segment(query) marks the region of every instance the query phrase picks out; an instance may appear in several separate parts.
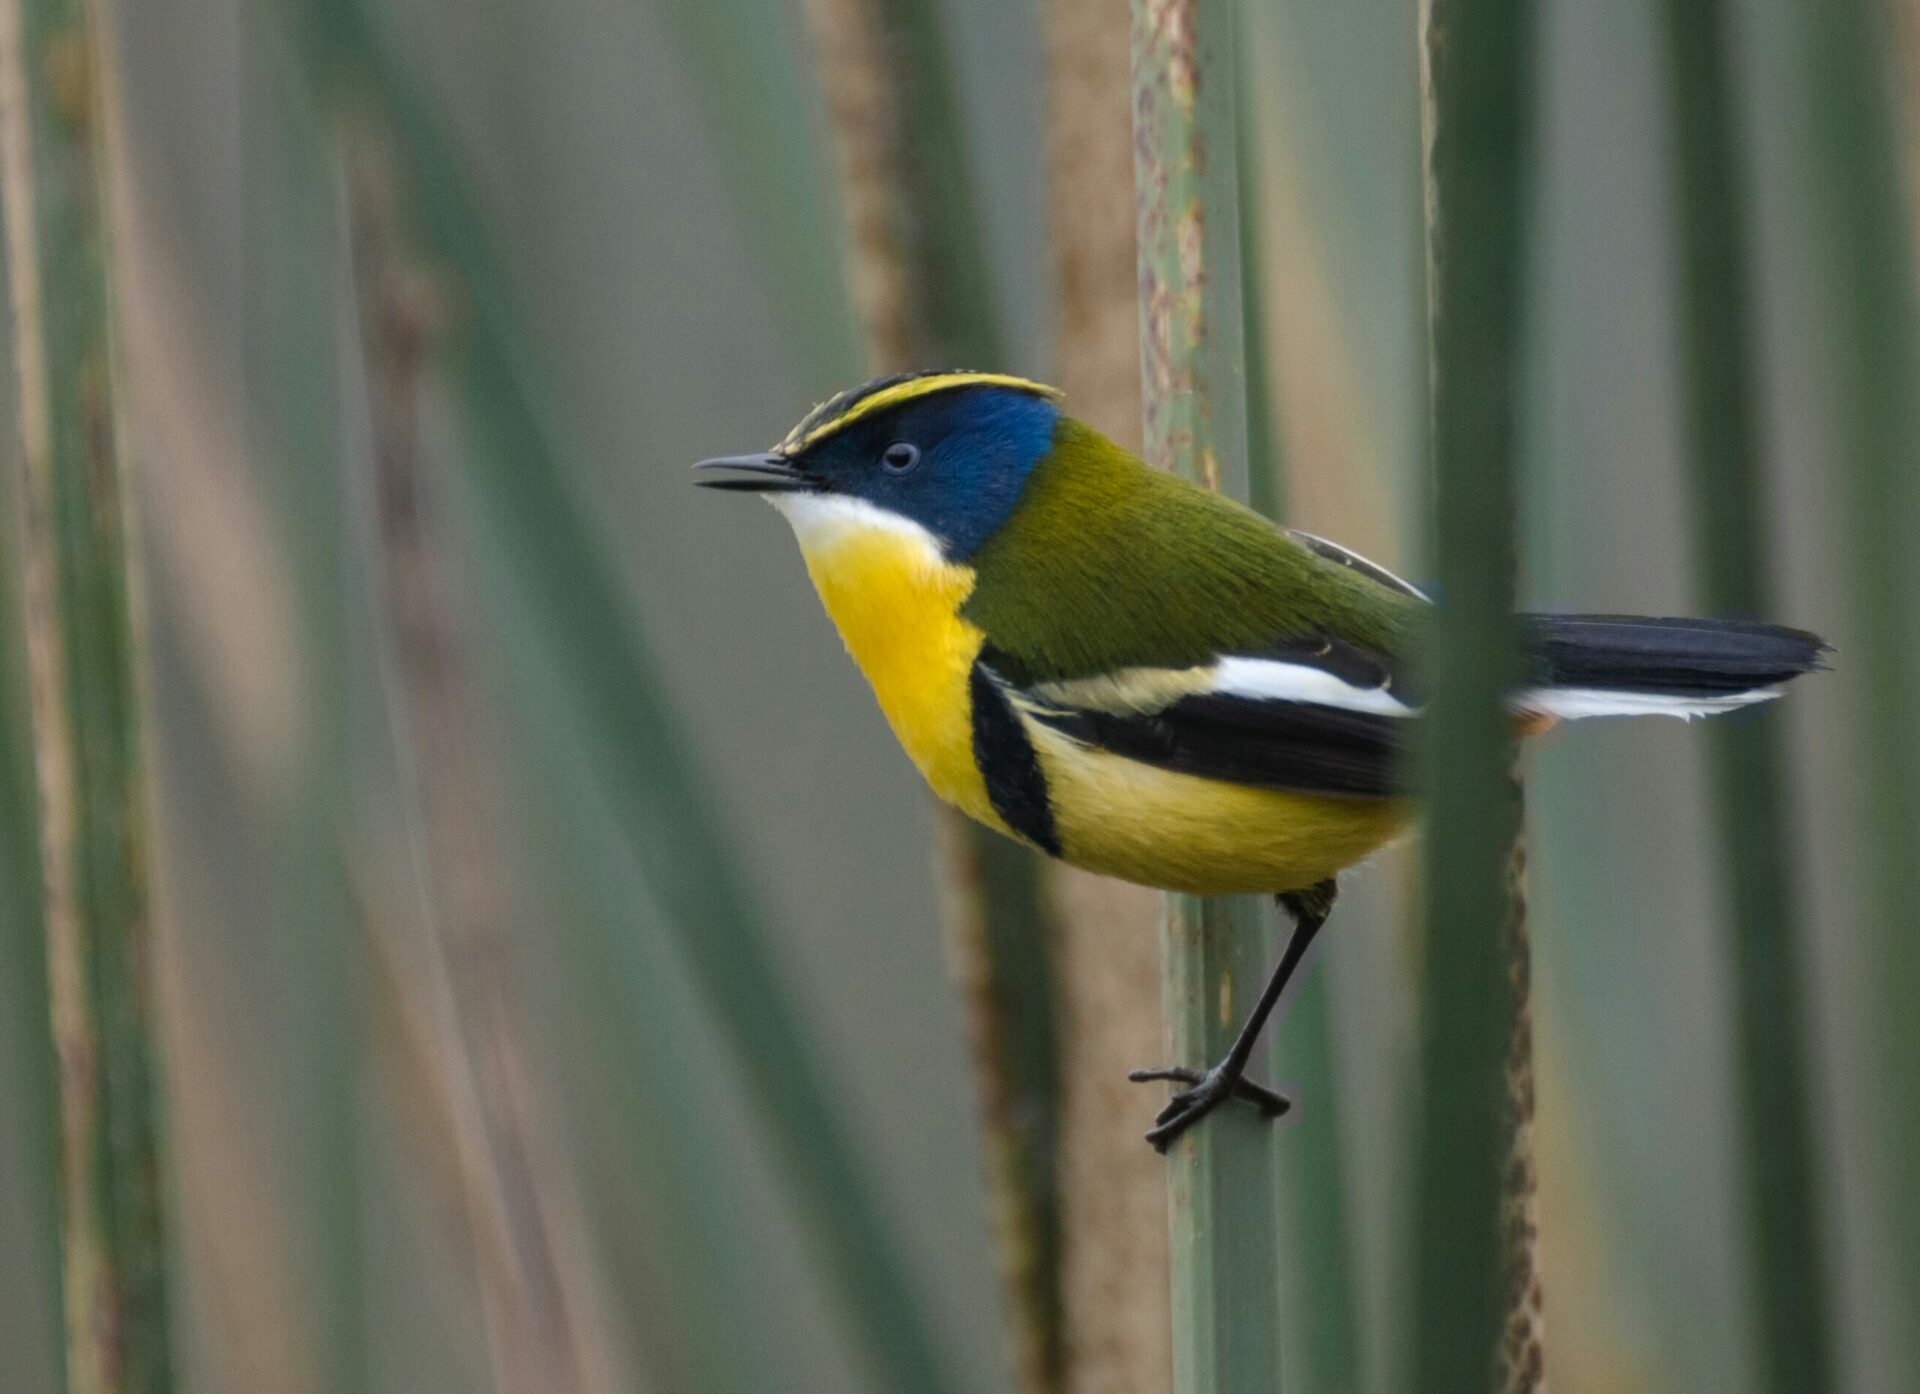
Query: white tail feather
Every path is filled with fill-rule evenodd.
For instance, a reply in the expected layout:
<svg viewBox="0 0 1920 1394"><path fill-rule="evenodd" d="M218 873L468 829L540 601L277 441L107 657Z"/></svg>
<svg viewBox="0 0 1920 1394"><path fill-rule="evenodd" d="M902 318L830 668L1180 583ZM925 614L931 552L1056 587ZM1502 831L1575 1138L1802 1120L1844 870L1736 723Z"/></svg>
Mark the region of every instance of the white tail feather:
<svg viewBox="0 0 1920 1394"><path fill-rule="evenodd" d="M1780 696L1780 687L1772 686L1713 696L1673 695L1592 688L1533 688L1518 694L1511 705L1519 711L1562 719L1610 716L1668 715L1684 719L1719 714Z"/></svg>

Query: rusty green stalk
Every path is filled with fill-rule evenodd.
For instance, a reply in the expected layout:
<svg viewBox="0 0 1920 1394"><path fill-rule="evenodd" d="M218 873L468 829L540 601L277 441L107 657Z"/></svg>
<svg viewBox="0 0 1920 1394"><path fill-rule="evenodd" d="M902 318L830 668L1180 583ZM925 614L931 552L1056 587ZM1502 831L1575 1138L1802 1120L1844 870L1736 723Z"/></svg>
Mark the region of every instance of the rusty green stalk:
<svg viewBox="0 0 1920 1394"><path fill-rule="evenodd" d="M1518 836L1520 811L1511 778L1514 736L1502 698L1520 674L1515 623L1515 425L1523 278L1525 165L1530 120L1529 45L1534 7L1528 0L1430 0L1426 30L1432 449L1437 576L1444 599L1422 660L1432 704L1422 735L1421 762L1430 815L1426 839L1426 948L1422 1004L1423 1061L1416 1162L1414 1351L1406 1375L1409 1389L1535 1388L1529 1372L1527 1189L1508 1184L1510 1171L1525 1181L1525 1111L1514 1106L1529 1081L1523 995L1525 965Z"/></svg>
<svg viewBox="0 0 1920 1394"><path fill-rule="evenodd" d="M38 782L52 1027L60 1077L62 1210L68 1387L78 1394L153 1394L172 1385L158 1152L158 1052L149 999L149 845L138 711L139 682L127 515L116 448L97 16L78 0L6 0L0 9L0 187L4 190L24 465L25 621Z"/></svg>
<svg viewBox="0 0 1920 1394"><path fill-rule="evenodd" d="M1237 181L1234 8L1230 0L1133 0L1134 113L1146 454L1152 463L1243 499L1248 492L1247 419ZM1248 1111L1228 1109L1183 1136L1169 1152L1174 1388L1182 1394L1272 1391L1279 1379L1279 1280L1272 1122ZM1271 924L1259 899L1169 896L1163 925L1164 1002L1171 1061L1200 1068L1223 1055L1262 986Z"/></svg>

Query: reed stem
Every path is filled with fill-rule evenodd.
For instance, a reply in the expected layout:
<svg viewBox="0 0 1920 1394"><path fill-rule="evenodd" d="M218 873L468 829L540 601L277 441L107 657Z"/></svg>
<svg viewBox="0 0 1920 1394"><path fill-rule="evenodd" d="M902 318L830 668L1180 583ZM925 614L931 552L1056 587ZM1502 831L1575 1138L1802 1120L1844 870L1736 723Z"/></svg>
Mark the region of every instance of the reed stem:
<svg viewBox="0 0 1920 1394"><path fill-rule="evenodd" d="M1140 1090L1126 1074L1163 1053L1159 931L1163 897L1146 888L1064 867L1054 870L1058 919L1056 990L1061 1060L1062 1307L1067 1355L1066 1387L1078 1394L1167 1387L1171 1367L1165 1164L1141 1142ZM1131 34L1111 0L1049 0L1044 4L1048 130L1045 183L1053 258L1054 354L1048 378L1063 390L1075 416L1137 453L1142 422L1131 114Z"/></svg>
<svg viewBox="0 0 1920 1394"><path fill-rule="evenodd" d="M809 7L826 80L851 241L851 280L873 372L932 367L1008 369L1010 348L997 306L983 223L939 6L930 0L815 0ZM943 807L941 847L948 940L968 1019L978 1104L988 1159L987 1191L1006 1303L1016 1377L1026 1394L1057 1392L1065 1379L1059 1172L1059 1052L1055 1034L1054 918L1040 856Z"/></svg>
<svg viewBox="0 0 1920 1394"><path fill-rule="evenodd" d="M506 1394L578 1394L586 1388L581 1319L570 1297L568 1256L557 1234L580 1232L580 1223L555 1224L559 1195L533 1089L536 1077L525 1037L525 1007L511 973L516 960L514 891L508 881L499 774L485 754L483 711L466 645L449 598L453 582L439 538L424 435L422 389L441 344L432 278L404 244L390 152L370 129L356 129L347 138L353 261L371 426L372 498L382 560L393 694L411 761L416 823L432 900L430 916L453 1025L438 1054L459 1086L448 1091L478 1180L468 1204L495 1378Z"/></svg>
<svg viewBox="0 0 1920 1394"><path fill-rule="evenodd" d="M9 1256L9 1272L0 1278L0 1343L28 1383L43 1370L50 1386L57 1377L62 1339L59 1308L61 1279L59 1100L57 1088L41 886L41 866L26 678L19 660L23 652L18 558L10 529L0 539L0 1093L8 1102L8 1135L0 1145L0 1161L27 1200L13 1216L0 1216L0 1240ZM17 497L16 480L0 481L0 507L11 506Z"/></svg>
<svg viewBox="0 0 1920 1394"><path fill-rule="evenodd" d="M140 687L130 521L117 445L110 318L98 16L79 0L5 0L0 5L0 189L4 196L24 465L25 622L39 799L48 972L62 1121L61 1180L68 1387L77 1394L157 1394L172 1385L159 1145L159 1053L150 997L150 850L139 712Z"/></svg>
<svg viewBox="0 0 1920 1394"><path fill-rule="evenodd" d="M1244 500L1249 485L1236 152L1235 11L1231 0L1135 0L1133 7L1134 126L1145 449L1149 462ZM1279 1383L1279 1273L1271 1121L1244 1110L1223 1109L1177 1140L1167 1156L1170 1211L1174 1389L1181 1394L1269 1391ZM1263 984L1271 925L1258 899L1168 896L1163 926L1163 998L1171 1061L1201 1068L1223 1055Z"/></svg>
<svg viewBox="0 0 1920 1394"><path fill-rule="evenodd" d="M1912 716L1912 695L1920 685L1920 647L1914 643L1911 600L1920 578L1911 542L1920 510L1920 296L1916 288L1911 211L1905 199L1893 90L1891 5L1882 0L1797 0L1794 52L1802 64L1809 105L1817 269L1830 313L1837 467L1832 478L1843 528L1835 556L1850 602L1842 674L1853 698L1848 727L1859 810L1857 860L1863 933L1859 995L1867 1086L1864 1192L1883 1255L1871 1298L1891 1339L1892 1382L1913 1384L1920 1373L1920 1238L1920 1098L1907 1067L1920 1043L1912 1009L1912 985L1920 979L1920 858L1914 855L1914 830L1920 827L1920 735Z"/></svg>
<svg viewBox="0 0 1920 1394"><path fill-rule="evenodd" d="M1790 833L1788 812L1793 805L1780 712L1762 711L1749 720L1714 723L1707 740L1733 937L1734 1001L1749 1283L1758 1304L1759 1365L1764 1387L1778 1394L1816 1394L1833 1386L1827 1259L1821 1241L1802 948L1795 931L1800 911L1799 848ZM1681 302L1679 319L1694 547L1703 601L1713 614L1763 617L1774 612L1765 467L1761 445L1745 154L1737 145L1731 17L1725 0L1667 0L1664 11Z"/></svg>
<svg viewBox="0 0 1920 1394"><path fill-rule="evenodd" d="M1427 181L1435 555L1442 605L1431 634L1423 685L1433 695L1421 746L1429 813L1426 843L1426 947L1422 1002L1423 1062L1416 1167L1414 1348L1409 1389L1538 1389L1540 1378L1529 1153L1531 1093L1520 803L1513 778L1514 732L1503 699L1520 675L1515 621L1515 418L1524 258L1524 193L1531 106L1529 45L1534 7L1526 0L1429 0L1424 45L1428 132Z"/></svg>

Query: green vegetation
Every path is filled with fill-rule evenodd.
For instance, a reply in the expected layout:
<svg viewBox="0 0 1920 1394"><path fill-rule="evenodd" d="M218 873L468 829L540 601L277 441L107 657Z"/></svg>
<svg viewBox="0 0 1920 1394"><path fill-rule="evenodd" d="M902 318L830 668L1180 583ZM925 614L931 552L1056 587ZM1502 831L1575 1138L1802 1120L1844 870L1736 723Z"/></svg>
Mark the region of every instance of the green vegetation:
<svg viewBox="0 0 1920 1394"><path fill-rule="evenodd" d="M1820 1232L1821 1199L1816 1183L1812 1075L1803 974L1804 949L1794 934L1800 897L1782 712L1770 711L1750 722L1716 724L1709 736L1729 907L1736 935L1733 948L1749 1257L1755 1269L1764 1378L1778 1394L1834 1387L1827 1261ZM1772 551L1758 417L1746 154L1736 143L1730 15L1719 0L1671 0L1664 12L1674 148L1674 186L1681 285L1681 378L1686 394L1692 530L1703 610L1712 615L1769 616L1779 610L1767 563Z"/></svg>
<svg viewBox="0 0 1920 1394"><path fill-rule="evenodd" d="M1407 6L1201 0L1082 4L1069 27L1040 0L648 0L594 7L493 0L223 0L182 8L0 0L0 168L11 284L0 572L0 1379L5 1394L532 1394L1178 1390L1183 1394L1528 1388L1532 1212L1513 1209L1538 1173L1556 1394L1679 1394L1723 1376L1773 1391L1911 1387L1920 1377L1920 1106L1911 1087L1920 772L1911 612L1920 511L1920 323L1897 7L1875 0L1543 7L1516 0L1434 0L1419 42ZM1107 427L1139 360L1153 462L1371 552L1428 489L1439 624L1426 657L1428 834L1346 877L1334 929L1255 1067L1301 1105L1284 1127L1224 1109L1158 1159L1139 1141L1156 1097L1109 1068L1146 977L1095 974L1111 888L1055 881L1027 851L928 808L766 510L711 508L683 466L771 440L811 402L873 370L947 363L1068 380L1071 408ZM1835 665L1774 708L1707 725L1587 723L1539 743L1528 767L1539 994L1516 995L1517 809L1508 718L1515 606L1765 615L1830 634ZM1171 899L1166 919L1165 1060L1217 1059L1267 973L1276 935L1264 901ZM1042 75L1133 142L1138 188L1089 157ZM1138 320L1107 204L1138 194ZM1158 1199L1165 1168L1171 1270L1119 1192ZM1527 1026L1541 1038L1537 1157L1523 1137ZM1132 127L1120 54L1078 51L1102 22L1133 31ZM1390 922L1414 855L1427 866L1418 926ZM1430 159L1415 180L1425 46ZM1411 267L1426 232L1432 301Z"/></svg>
<svg viewBox="0 0 1920 1394"><path fill-rule="evenodd" d="M1844 522L1837 558L1849 600L1849 626L1842 641L1850 683L1851 787L1858 791L1863 821L1858 869L1864 937L1860 1022L1869 1067L1873 1118L1867 1135L1873 1213L1891 1258L1880 1280L1895 1349L1889 1369L1920 1370L1920 1336L1905 1318L1920 1300L1920 1213L1906 1201L1920 1184L1920 1099L1891 1062L1913 1058L1917 1040L1906 985L1920 978L1920 940L1908 928L1920 920L1920 859L1913 855L1912 830L1920 825L1920 742L1909 704L1920 669L1907 602L1918 579L1910 539L1920 509L1920 399L1912 389L1920 368L1920 306L1916 305L1913 232L1903 176L1893 7L1868 0L1803 3L1790 7L1810 112L1811 195L1819 242L1817 272L1834 340L1831 363L1839 513Z"/></svg>
<svg viewBox="0 0 1920 1394"><path fill-rule="evenodd" d="M415 193L422 240L459 285L472 317L457 351L474 496L512 557L558 662L569 672L580 721L597 730L617 762L603 771L605 794L718 1022L730 1038L773 1144L801 1195L825 1267L863 1335L873 1368L889 1385L934 1391L948 1387L943 1358L880 1217L807 1033L775 971L709 799L688 761L626 602L607 567L604 544L579 509L523 365L512 295L458 168L429 110L359 6L318 6L310 20L329 45L323 72L349 95L371 103L369 116L391 124L401 177Z"/></svg>
<svg viewBox="0 0 1920 1394"><path fill-rule="evenodd" d="M845 219L853 228L850 283L867 288L858 298L870 365L877 372L901 372L931 365L965 365L998 372L1017 368L988 252L985 210L975 185L956 75L938 8L931 0L886 0L874 5L835 2L816 8L814 29L829 93ZM943 910L954 973L965 1011L986 1160L987 1209L993 1226L1017 1377L1031 1394L1059 1390L1065 1377L1061 1281L1061 1221L1057 1171L1061 1104L1054 973L1055 919L1048 901L1044 858L952 811L942 811Z"/></svg>
<svg viewBox="0 0 1920 1394"><path fill-rule="evenodd" d="M1510 967L1509 874L1520 815L1512 786L1513 733L1503 696L1519 676L1515 610L1516 395L1525 243L1525 172L1529 154L1530 7L1515 0L1435 0L1427 18L1428 186L1436 573L1444 601L1426 660L1432 712L1422 745L1430 823L1426 835L1426 930L1416 1204L1411 1246L1417 1289L1410 1389L1484 1387L1500 1364L1510 1282L1501 1224L1503 1188L1513 1130L1508 1087L1509 1050L1519 1006Z"/></svg>
<svg viewBox="0 0 1920 1394"><path fill-rule="evenodd" d="M1335 1067L1337 1031L1331 981L1323 966L1300 983L1284 1016L1272 1029L1271 1076L1282 1088L1297 1089L1313 1126L1292 1128L1275 1149L1276 1231L1280 1266L1282 1387L1290 1394L1335 1394L1360 1387L1356 1300L1347 1195L1348 1169ZM1243 42L1236 71L1239 96L1236 173L1241 257L1248 428L1249 504L1271 517L1284 520L1285 470L1270 383L1272 377L1259 215L1260 178L1251 84L1258 76Z"/></svg>
<svg viewBox="0 0 1920 1394"><path fill-rule="evenodd" d="M1134 1L1134 93L1146 456L1151 463L1245 498L1248 472L1237 178L1234 9L1226 0ZM1169 1152L1174 1388L1181 1393L1271 1390L1279 1376L1279 1283L1272 1173L1273 1124L1250 1110L1225 1108L1180 1139ZM1173 1061L1202 1068L1224 1054L1265 982L1269 920L1259 899L1169 896L1163 940L1163 1000Z"/></svg>
<svg viewBox="0 0 1920 1394"><path fill-rule="evenodd" d="M154 1394L172 1387L165 1233L157 1143L161 1122L151 990L150 846L142 781L138 655L112 376L103 125L92 17L79 2L14 0L0 11L0 104L11 114L0 156L8 228L21 439L25 630L33 705L33 748L40 788L46 977L59 1083L67 1379L82 1394Z"/></svg>

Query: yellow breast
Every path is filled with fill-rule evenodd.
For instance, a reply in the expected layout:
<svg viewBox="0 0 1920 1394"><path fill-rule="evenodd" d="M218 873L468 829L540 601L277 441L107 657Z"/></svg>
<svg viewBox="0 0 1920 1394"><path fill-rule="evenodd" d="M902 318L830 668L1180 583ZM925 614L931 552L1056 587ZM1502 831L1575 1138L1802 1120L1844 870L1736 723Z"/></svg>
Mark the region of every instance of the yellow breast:
<svg viewBox="0 0 1920 1394"><path fill-rule="evenodd" d="M1007 829L992 807L973 757L968 677L985 636L958 614L975 581L972 569L945 561L933 537L910 522L852 499L787 494L774 500L793 526L808 572L846 647L867 680L899 742L935 792L967 814L1003 832Z"/></svg>

